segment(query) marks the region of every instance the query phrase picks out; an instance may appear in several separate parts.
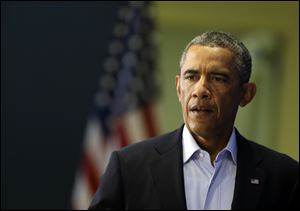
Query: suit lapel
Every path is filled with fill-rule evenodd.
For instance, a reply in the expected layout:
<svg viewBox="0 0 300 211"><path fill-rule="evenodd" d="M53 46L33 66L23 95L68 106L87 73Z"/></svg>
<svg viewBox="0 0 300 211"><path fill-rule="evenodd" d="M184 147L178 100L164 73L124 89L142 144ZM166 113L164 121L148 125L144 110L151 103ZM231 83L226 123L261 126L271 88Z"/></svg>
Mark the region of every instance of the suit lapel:
<svg viewBox="0 0 300 211"><path fill-rule="evenodd" d="M234 195L232 205L232 209L257 209L258 207L259 199L261 196L263 188L265 183L265 179L266 175L263 169L259 168L259 164L261 161L258 152L254 152L251 144L237 132L238 158L237 171L236 178Z"/></svg>
<svg viewBox="0 0 300 211"><path fill-rule="evenodd" d="M182 148L182 142L181 144L182 134L182 128L177 130L173 133L163 138L165 139L161 141L159 145L155 146L156 151L160 154L159 158L153 162L151 166L152 174L154 181L155 188L160 199L163 209L186 209L185 196L183 178Z"/></svg>

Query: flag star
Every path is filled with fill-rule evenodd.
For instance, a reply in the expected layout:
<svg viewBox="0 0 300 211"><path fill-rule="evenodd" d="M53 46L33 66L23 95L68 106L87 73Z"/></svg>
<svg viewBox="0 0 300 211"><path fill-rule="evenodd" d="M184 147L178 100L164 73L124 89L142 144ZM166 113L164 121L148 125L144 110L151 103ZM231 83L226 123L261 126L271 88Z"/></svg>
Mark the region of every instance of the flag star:
<svg viewBox="0 0 300 211"><path fill-rule="evenodd" d="M108 74L104 75L104 76L100 78L100 85L101 89L106 90L112 90L115 85L115 80L111 75Z"/></svg>
<svg viewBox="0 0 300 211"><path fill-rule="evenodd" d="M108 93L108 92L101 91L97 93L95 98L96 104L100 107L104 107L110 104L111 100L111 98L109 94Z"/></svg>
<svg viewBox="0 0 300 211"><path fill-rule="evenodd" d="M119 61L115 58L117 57L108 57L104 62L104 63L103 67L105 71L109 72L113 72L117 71L117 70L119 67Z"/></svg>
<svg viewBox="0 0 300 211"><path fill-rule="evenodd" d="M143 42L139 35L134 35L130 37L128 41L128 43L129 49L134 50L138 50L142 48L143 46Z"/></svg>
<svg viewBox="0 0 300 211"><path fill-rule="evenodd" d="M117 55L121 53L124 48L124 46L121 41L117 40L116 40L112 42L111 43L109 46L109 53L113 55Z"/></svg>
<svg viewBox="0 0 300 211"><path fill-rule="evenodd" d="M130 51L126 53L125 53L123 57L122 56L122 61L123 65L127 67L131 67L136 65L138 60L136 54Z"/></svg>
<svg viewBox="0 0 300 211"><path fill-rule="evenodd" d="M113 30L113 32L114 36L119 37L123 37L127 34L129 30L128 31L128 26L125 24L121 22L117 24L116 24Z"/></svg>

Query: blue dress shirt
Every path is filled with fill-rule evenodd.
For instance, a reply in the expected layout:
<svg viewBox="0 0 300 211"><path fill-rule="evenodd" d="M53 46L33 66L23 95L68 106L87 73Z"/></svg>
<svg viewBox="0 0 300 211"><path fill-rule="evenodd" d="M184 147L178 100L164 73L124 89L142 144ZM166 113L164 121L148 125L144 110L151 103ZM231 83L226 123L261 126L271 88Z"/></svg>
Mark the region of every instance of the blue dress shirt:
<svg viewBox="0 0 300 211"><path fill-rule="evenodd" d="M183 157L184 179L186 201L188 210L194 210L225 209L230 210L233 197L235 183L237 160L237 150L235 129L233 129L228 143L226 147L218 153L214 162L214 167L211 163L210 156L208 152L200 148L185 125L183 131Z"/></svg>

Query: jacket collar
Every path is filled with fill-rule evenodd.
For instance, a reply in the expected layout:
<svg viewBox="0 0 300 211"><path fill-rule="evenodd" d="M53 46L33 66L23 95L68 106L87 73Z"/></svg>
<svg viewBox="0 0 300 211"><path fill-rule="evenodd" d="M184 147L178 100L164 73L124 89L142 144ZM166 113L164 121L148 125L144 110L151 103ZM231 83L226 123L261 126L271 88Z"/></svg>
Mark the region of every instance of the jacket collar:
<svg viewBox="0 0 300 211"><path fill-rule="evenodd" d="M186 209L185 195L183 177L182 149L182 142L181 144L183 125L182 127L169 134L160 137L162 140L154 147L157 152L160 155L158 159L153 162L151 166L152 174L156 190L162 205L162 209L168 209L173 210L177 209L184 210Z"/></svg>

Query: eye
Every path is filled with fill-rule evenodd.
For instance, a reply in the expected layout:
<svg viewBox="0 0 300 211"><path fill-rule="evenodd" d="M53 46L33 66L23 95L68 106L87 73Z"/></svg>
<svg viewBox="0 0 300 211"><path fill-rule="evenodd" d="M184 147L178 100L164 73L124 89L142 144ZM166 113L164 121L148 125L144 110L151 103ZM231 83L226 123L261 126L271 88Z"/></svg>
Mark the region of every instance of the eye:
<svg viewBox="0 0 300 211"><path fill-rule="evenodd" d="M224 82L224 83L228 82L228 78L222 75L212 75L211 79L214 81L219 82Z"/></svg>
<svg viewBox="0 0 300 211"><path fill-rule="evenodd" d="M184 78L187 80L194 81L198 80L199 77L196 75L186 75Z"/></svg>

